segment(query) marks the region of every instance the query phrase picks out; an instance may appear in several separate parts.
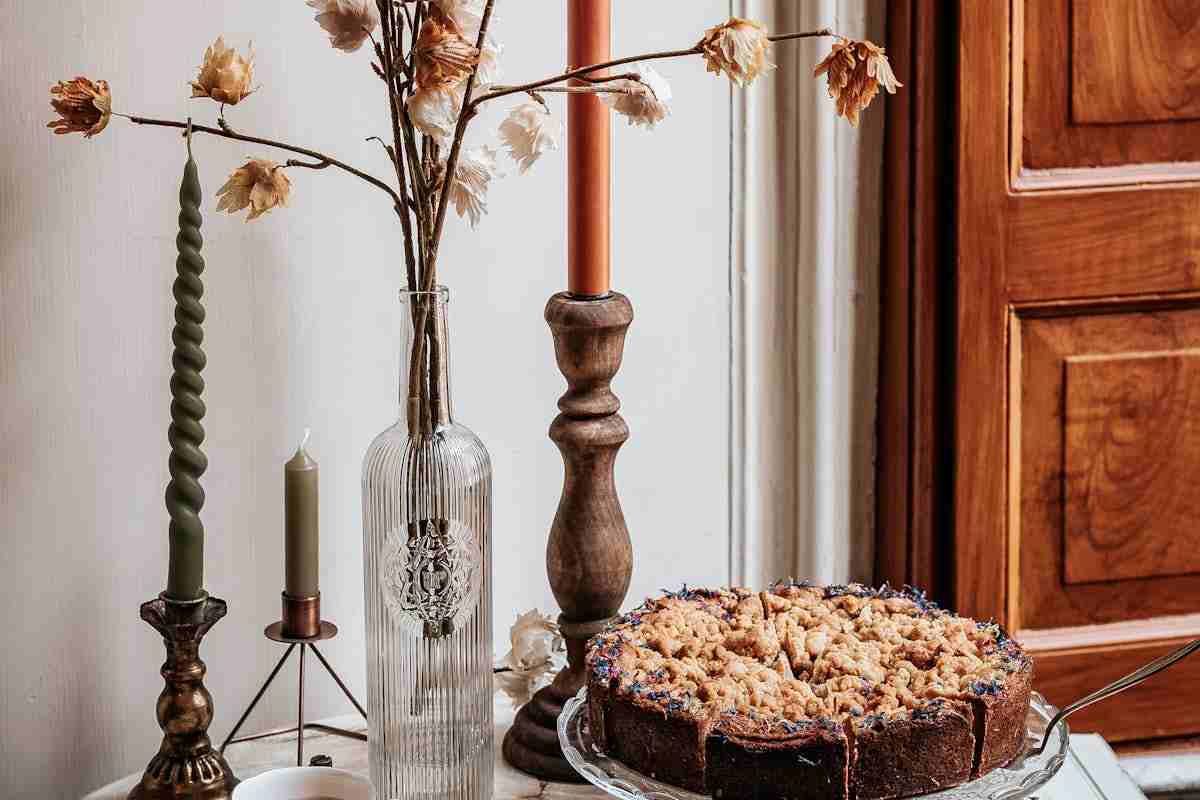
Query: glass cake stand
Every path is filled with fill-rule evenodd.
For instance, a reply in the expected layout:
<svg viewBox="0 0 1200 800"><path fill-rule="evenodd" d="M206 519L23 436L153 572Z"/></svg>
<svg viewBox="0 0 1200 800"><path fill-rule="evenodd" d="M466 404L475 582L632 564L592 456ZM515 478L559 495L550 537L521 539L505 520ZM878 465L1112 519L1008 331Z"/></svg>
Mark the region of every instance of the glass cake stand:
<svg viewBox="0 0 1200 800"><path fill-rule="evenodd" d="M589 730L585 687L566 703L558 721L558 735L562 751L571 765L586 779L609 794L622 800L708 800L706 796L654 780L605 755L596 746ZM1045 749L1040 755L1023 755L1006 767L997 769L974 781L921 797L927 800L1014 800L1025 798L1051 780L1064 763L1068 753L1069 733L1066 722L1060 722L1052 733ZM1042 742L1046 727L1057 711L1040 694L1033 692L1026 722L1027 748L1032 749Z"/></svg>

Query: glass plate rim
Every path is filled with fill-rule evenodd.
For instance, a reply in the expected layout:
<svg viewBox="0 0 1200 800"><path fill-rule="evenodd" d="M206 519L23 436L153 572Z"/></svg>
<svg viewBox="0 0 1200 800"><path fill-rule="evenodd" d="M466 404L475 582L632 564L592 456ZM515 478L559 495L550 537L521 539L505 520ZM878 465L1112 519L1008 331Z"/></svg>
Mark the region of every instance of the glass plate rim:
<svg viewBox="0 0 1200 800"><path fill-rule="evenodd" d="M1064 719L1058 723L1044 752L1037 756L1028 756L1028 747L1038 745L1057 709L1035 690L1031 695L1029 712L1026 719L1027 752L1012 763L973 781L919 797L912 800L1016 800L1027 797L1050 781L1065 763L1069 749L1069 729ZM589 782L621 800L707 800L708 796L652 779L590 747L590 739L585 741L580 730L581 717L586 709L587 687L583 686L574 697L568 699L558 719L557 729L560 746L571 767ZM616 774L609 764L617 766L627 777Z"/></svg>

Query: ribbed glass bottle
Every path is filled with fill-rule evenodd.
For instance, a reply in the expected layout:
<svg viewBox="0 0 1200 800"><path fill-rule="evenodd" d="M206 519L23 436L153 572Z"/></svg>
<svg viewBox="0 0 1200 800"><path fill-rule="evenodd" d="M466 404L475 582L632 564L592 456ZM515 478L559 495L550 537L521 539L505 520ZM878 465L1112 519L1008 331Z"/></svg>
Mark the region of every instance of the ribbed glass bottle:
<svg viewBox="0 0 1200 800"><path fill-rule="evenodd" d="M370 776L376 800L432 799L485 800L492 796L494 761L492 688L491 469L488 453L477 436L451 418L446 288L431 292L401 292L404 339L400 372L401 419L373 440L363 466L364 573L367 638ZM425 336L428 366L411 372L414 320L430 314L438 336ZM410 436L409 397L422 396L412 415L418 418ZM409 392L412 373L425 384L425 391Z"/></svg>

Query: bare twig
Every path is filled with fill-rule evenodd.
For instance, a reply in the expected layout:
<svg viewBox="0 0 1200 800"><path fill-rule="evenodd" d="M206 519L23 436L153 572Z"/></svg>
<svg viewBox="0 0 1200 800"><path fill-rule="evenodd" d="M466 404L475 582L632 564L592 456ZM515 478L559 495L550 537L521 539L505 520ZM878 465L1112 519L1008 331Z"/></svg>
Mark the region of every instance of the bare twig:
<svg viewBox="0 0 1200 800"><path fill-rule="evenodd" d="M290 159L285 162L285 167L302 167L316 170L325 169L333 164L327 159L315 162L307 162L296 159Z"/></svg>
<svg viewBox="0 0 1200 800"><path fill-rule="evenodd" d="M516 93L525 93L531 90L544 90L547 86L573 79L589 80L591 73L630 63L675 58L696 55L703 53L701 44L689 48L677 50L648 53L620 58L567 71L558 75L519 85L494 89L470 101L469 106L472 112L482 103ZM773 35L767 37L771 42L797 39L830 36L840 36L827 27L811 31Z"/></svg>
<svg viewBox="0 0 1200 800"><path fill-rule="evenodd" d="M264 145L306 156L320 162L326 162L324 166L334 166L369 183L387 193L397 205L401 202L400 197L392 187L383 181L369 174L355 168L337 159L314 150L260 137L244 135L236 132L227 126L223 129L193 123L191 127L193 133L205 133L224 138ZM137 125L172 127L186 129L189 125L185 121L157 119L121 114ZM306 166L317 168L309 164L298 163L293 166Z"/></svg>

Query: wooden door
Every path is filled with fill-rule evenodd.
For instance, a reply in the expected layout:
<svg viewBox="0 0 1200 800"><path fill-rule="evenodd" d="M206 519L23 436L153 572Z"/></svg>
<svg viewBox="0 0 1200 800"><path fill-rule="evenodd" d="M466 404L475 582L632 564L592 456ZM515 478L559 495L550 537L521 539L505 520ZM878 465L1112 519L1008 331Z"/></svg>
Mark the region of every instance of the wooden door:
<svg viewBox="0 0 1200 800"><path fill-rule="evenodd" d="M1002 620L1034 652L1038 688L1057 704L1079 697L1200 633L1200 0L964 0L958 8L956 237L954 248L957 343L954 378L953 595L958 611ZM1097 730L1116 741L1200 732L1200 657L1072 719L1075 730Z"/></svg>

